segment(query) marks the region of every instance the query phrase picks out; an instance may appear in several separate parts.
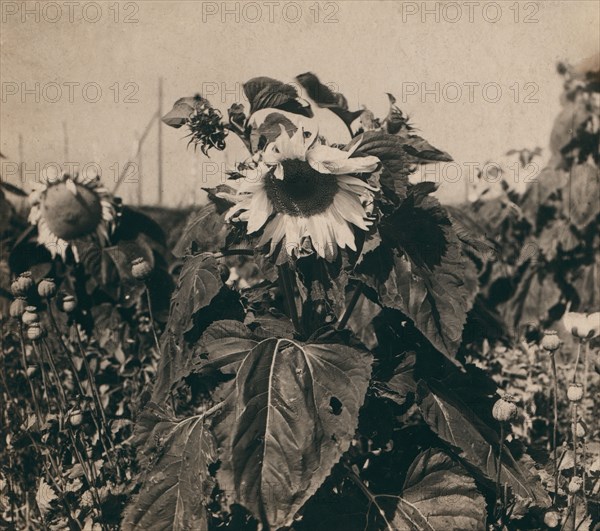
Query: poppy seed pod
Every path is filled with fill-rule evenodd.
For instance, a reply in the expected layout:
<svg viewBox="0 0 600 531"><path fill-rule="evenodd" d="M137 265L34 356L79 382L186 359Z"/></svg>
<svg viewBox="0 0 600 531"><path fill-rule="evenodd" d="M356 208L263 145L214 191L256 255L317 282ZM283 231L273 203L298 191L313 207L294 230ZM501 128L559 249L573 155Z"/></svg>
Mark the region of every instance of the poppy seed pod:
<svg viewBox="0 0 600 531"><path fill-rule="evenodd" d="M34 323L39 323L39 315L35 306L27 306L22 316L22 320L25 325L30 325Z"/></svg>
<svg viewBox="0 0 600 531"><path fill-rule="evenodd" d="M49 298L53 297L56 293L56 284L54 280L50 278L44 278L39 282L38 287L38 292L41 297L45 298Z"/></svg>
<svg viewBox="0 0 600 531"><path fill-rule="evenodd" d="M573 477L570 481L568 485L568 490L569 494L575 494L579 493L582 489L583 485L583 481L581 477Z"/></svg>
<svg viewBox="0 0 600 531"><path fill-rule="evenodd" d="M27 305L26 299L23 297L17 297L10 305L10 316L16 319L20 319L23 315L26 309Z"/></svg>
<svg viewBox="0 0 600 531"><path fill-rule="evenodd" d="M65 295L62 302L63 311L67 313L72 313L77 307L77 302L74 296L70 295Z"/></svg>
<svg viewBox="0 0 600 531"><path fill-rule="evenodd" d="M11 283L11 291L14 297L23 297L25 294L22 290L20 286L19 281L20 280L16 279Z"/></svg>
<svg viewBox="0 0 600 531"><path fill-rule="evenodd" d="M133 260L131 269L132 275L135 279L140 280L147 280L152 272L152 268L148 261L141 257L140 257Z"/></svg>
<svg viewBox="0 0 600 531"><path fill-rule="evenodd" d="M557 350L560 346L561 342L556 331L554 330L546 330L542 339L541 344L542 348L549 352L553 352Z"/></svg>
<svg viewBox="0 0 600 531"><path fill-rule="evenodd" d="M512 398L507 395L505 397L498 400L494 405L492 410L492 414L495 420L502 422L508 422L516 418L517 414L517 406L512 402Z"/></svg>
<svg viewBox="0 0 600 531"><path fill-rule="evenodd" d="M544 516L544 523L548 528L552 529L557 527L560 523L560 514L554 511L548 511Z"/></svg>
<svg viewBox="0 0 600 531"><path fill-rule="evenodd" d="M568 385L567 396L569 401L577 403L583 399L583 385L579 383L572 383Z"/></svg>
<svg viewBox="0 0 600 531"><path fill-rule="evenodd" d="M30 340L37 340L43 337L43 330L40 324L36 322L29 325L26 332L27 336Z"/></svg>
<svg viewBox="0 0 600 531"><path fill-rule="evenodd" d="M18 285L22 295L26 294L34 287L34 283L31 272L27 271L20 274L17 280Z"/></svg>

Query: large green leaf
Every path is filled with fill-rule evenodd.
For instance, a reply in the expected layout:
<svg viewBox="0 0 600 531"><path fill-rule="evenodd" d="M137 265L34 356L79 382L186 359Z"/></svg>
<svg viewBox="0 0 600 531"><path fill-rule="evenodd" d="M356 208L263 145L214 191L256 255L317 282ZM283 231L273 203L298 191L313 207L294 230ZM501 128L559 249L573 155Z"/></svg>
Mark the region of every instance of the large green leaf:
<svg viewBox="0 0 600 531"><path fill-rule="evenodd" d="M207 100L199 95L192 97L186 97L178 99L174 104L173 108L166 115L162 117L162 120L165 124L175 128L179 128L185 124L190 116L201 103L209 103Z"/></svg>
<svg viewBox="0 0 600 531"><path fill-rule="evenodd" d="M222 464L217 477L220 487L231 494L231 502L245 506L259 519L274 529L291 524L294 515L314 493L349 446L358 422L358 412L363 402L370 376L372 355L340 344L306 344L284 339L271 338L261 342L250 350L238 369L236 378L221 390L225 403L223 414L215 418L214 430L221 449Z"/></svg>
<svg viewBox="0 0 600 531"><path fill-rule="evenodd" d="M208 529L208 524L205 504L209 501L215 480L209 474L208 466L216 460L214 440L202 416L191 417L181 421L171 418L167 412L155 404L150 403L142 414L137 424L134 443L140 448L142 464L148 468L144 474L142 489L126 511L122 527L124 531L150 530L155 531L204 531Z"/></svg>
<svg viewBox="0 0 600 531"><path fill-rule="evenodd" d="M477 490L474 480L468 475L464 469L447 455L435 449L430 449L418 455L408 470L401 497L386 497L385 503L391 501L395 504L393 518L387 525L396 531L448 531L452 530L469 531L485 531L486 514L484 497ZM384 497L378 496L379 501Z"/></svg>
<svg viewBox="0 0 600 531"><path fill-rule="evenodd" d="M499 438L496 432L483 423L475 413L457 397L433 382L429 382L429 387L421 383L419 391L420 396L419 407L425 421L439 437L451 445L459 457L474 468L482 478L493 481L496 475L499 444ZM506 447L502 456L501 482L509 485L515 494L535 505L544 507L548 506L550 501L547 494L537 479L514 459Z"/></svg>
<svg viewBox="0 0 600 531"><path fill-rule="evenodd" d="M477 277L474 263L462 255L462 245L446 212L435 199L427 195L433 189L427 183L412 188L404 202L380 223L380 232L386 244L365 257L359 269L362 279L378 293L380 301L384 306L402 311L439 351L452 360L459 347L468 312L472 306L477 290Z"/></svg>

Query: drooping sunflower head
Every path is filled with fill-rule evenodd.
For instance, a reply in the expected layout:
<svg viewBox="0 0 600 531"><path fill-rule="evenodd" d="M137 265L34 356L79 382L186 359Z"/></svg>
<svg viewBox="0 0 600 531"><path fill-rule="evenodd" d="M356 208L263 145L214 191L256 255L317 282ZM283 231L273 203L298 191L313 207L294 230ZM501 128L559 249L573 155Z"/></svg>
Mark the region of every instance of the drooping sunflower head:
<svg viewBox="0 0 600 531"><path fill-rule="evenodd" d="M290 135L282 125L281 133L260 152L255 155L250 163L242 163L238 172L244 178L235 198L236 203L228 212L228 219L246 221L249 235L263 229L259 247L271 241L271 254L279 243L284 240L287 253L292 255L310 239L311 247L323 258L332 259L336 256L338 247L356 250L354 228L367 231L372 221L369 215L375 193L378 189L377 183L365 181L365 175L374 172L379 164L379 159L373 156L361 157L352 157L357 145L352 150L346 151L326 145L316 131L311 132L300 126Z"/></svg>
<svg viewBox="0 0 600 531"><path fill-rule="evenodd" d="M77 241L89 241L102 245L106 244L113 229L116 213L111 195L101 183L98 175L91 176L71 175L63 173L46 177L30 195L31 209L28 221L38 227L38 243L45 246L53 256L59 255L64 259L68 250L71 249L76 260L78 260Z"/></svg>

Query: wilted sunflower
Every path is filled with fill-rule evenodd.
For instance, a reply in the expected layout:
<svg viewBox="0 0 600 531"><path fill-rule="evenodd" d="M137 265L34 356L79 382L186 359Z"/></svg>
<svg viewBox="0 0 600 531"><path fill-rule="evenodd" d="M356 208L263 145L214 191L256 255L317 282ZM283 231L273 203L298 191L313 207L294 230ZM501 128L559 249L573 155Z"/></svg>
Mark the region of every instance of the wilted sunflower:
<svg viewBox="0 0 600 531"><path fill-rule="evenodd" d="M258 245L262 246L269 242L271 254L284 237L287 252L291 255L303 245L309 237L314 250L323 258L332 259L337 255L337 247L356 250L355 237L351 224L366 232L372 222L368 214L372 209L374 192L378 192L378 186L350 174L372 173L378 167L379 159L373 156L349 158L358 147L358 143L348 152L324 144L316 132L309 132L300 127L290 136L281 125L281 134L253 157L251 162L239 165L238 176L244 177L235 197L236 204L228 211L227 219L235 219L247 222L247 232L251 234L265 228Z"/></svg>
<svg viewBox="0 0 600 531"><path fill-rule="evenodd" d="M80 260L76 241L93 242L101 246L107 244L112 231L116 213L111 195L100 182L99 176L85 177L78 174L70 175L63 172L60 176L45 178L30 195L31 209L28 221L38 227L38 243L46 247L54 257L58 255L65 259L67 251L70 248L76 261Z"/></svg>

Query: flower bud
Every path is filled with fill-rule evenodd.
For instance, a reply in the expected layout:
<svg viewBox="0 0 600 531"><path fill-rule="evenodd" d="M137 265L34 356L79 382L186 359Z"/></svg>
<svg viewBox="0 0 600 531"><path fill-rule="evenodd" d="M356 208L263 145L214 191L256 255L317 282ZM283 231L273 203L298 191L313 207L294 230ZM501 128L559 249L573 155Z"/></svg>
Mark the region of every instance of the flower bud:
<svg viewBox="0 0 600 531"><path fill-rule="evenodd" d="M542 339L541 344L542 348L549 352L553 352L557 350L560 346L561 342L556 331L554 330L546 330Z"/></svg>
<svg viewBox="0 0 600 531"><path fill-rule="evenodd" d="M56 293L56 284L54 280L50 278L43 278L38 285L38 292L41 297L45 298L49 298L53 297Z"/></svg>
<svg viewBox="0 0 600 531"><path fill-rule="evenodd" d="M34 283L31 272L28 271L21 273L17 279L18 286L21 292L21 296L26 294L34 287Z"/></svg>
<svg viewBox="0 0 600 531"><path fill-rule="evenodd" d="M40 324L41 323L36 322L29 325L26 332L27 336L30 340L37 340L43 337L43 330Z"/></svg>
<svg viewBox="0 0 600 531"><path fill-rule="evenodd" d="M9 312L12 317L16 319L20 319L23 315L26 309L27 305L26 299L23 297L18 297L11 303Z"/></svg>
<svg viewBox="0 0 600 531"><path fill-rule="evenodd" d="M544 523L548 528L552 529L557 527L560 523L560 514L555 511L550 511L544 514Z"/></svg>
<svg viewBox="0 0 600 531"><path fill-rule="evenodd" d="M39 315L35 306L27 306L22 316L22 322L26 325L30 325L34 323L38 323L40 319L39 320Z"/></svg>
<svg viewBox="0 0 600 531"><path fill-rule="evenodd" d="M77 301L75 297L71 295L65 295L62 302L63 311L67 313L72 313L77 307Z"/></svg>
<svg viewBox="0 0 600 531"><path fill-rule="evenodd" d="M140 257L133 260L131 269L132 275L135 279L140 280L147 280L152 272L152 268L148 261L141 257Z"/></svg>
<svg viewBox="0 0 600 531"><path fill-rule="evenodd" d="M505 395L505 397L500 399L494 404L492 412L494 419L500 422L508 422L515 419L517 415L517 407L512 401L512 397Z"/></svg>
<svg viewBox="0 0 600 531"><path fill-rule="evenodd" d="M581 477L573 477L570 481L568 485L568 490L569 494L575 494L579 493L582 489L583 485L583 481Z"/></svg>
<svg viewBox="0 0 600 531"><path fill-rule="evenodd" d="M568 385L567 396L569 401L577 403L583 399L583 385L579 383L572 383Z"/></svg>

